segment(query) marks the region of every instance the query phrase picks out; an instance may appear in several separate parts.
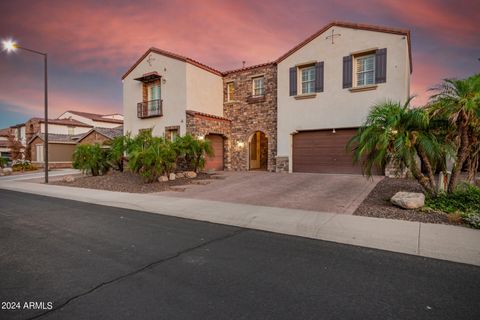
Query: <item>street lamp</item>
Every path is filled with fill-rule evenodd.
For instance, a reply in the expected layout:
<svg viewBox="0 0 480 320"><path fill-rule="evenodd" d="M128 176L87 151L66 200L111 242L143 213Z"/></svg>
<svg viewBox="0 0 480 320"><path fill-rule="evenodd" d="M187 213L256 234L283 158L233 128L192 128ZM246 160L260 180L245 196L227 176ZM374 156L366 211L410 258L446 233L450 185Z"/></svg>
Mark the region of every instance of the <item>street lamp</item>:
<svg viewBox="0 0 480 320"><path fill-rule="evenodd" d="M18 49L22 50L41 55L44 57L44 118L45 128L44 151L44 159L45 179L45 183L48 183L48 122L48 87L47 64L47 53L45 53L30 49L20 46L12 39L2 41L3 46L3 50L8 52L12 52Z"/></svg>

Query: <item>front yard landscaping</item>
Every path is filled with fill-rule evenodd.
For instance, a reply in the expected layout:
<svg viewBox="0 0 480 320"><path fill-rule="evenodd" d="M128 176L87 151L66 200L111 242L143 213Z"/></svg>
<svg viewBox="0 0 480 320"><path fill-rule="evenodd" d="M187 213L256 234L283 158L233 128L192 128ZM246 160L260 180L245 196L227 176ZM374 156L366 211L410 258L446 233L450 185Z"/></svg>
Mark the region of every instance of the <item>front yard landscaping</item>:
<svg viewBox="0 0 480 320"><path fill-rule="evenodd" d="M376 186L353 214L357 215L382 218L396 219L429 223L438 223L469 226L479 228L478 221L480 209L480 188L466 185L459 187L458 191L452 194L443 193L435 197L427 197L425 207L417 209L403 209L392 204L390 200L393 195L400 191L415 192L425 192L420 184L414 179L404 179L386 178L379 182Z"/></svg>
<svg viewBox="0 0 480 320"><path fill-rule="evenodd" d="M94 189L134 193L151 193L172 190L181 191L181 188L176 188L176 187L189 184L205 184L210 182L207 180L214 178L212 174L202 173L198 173L197 178L189 178L183 177L160 182L145 183L141 176L127 171L126 172L112 171L107 174L100 176L86 176L76 177L73 182L69 182L62 180L52 182L49 184L56 185Z"/></svg>

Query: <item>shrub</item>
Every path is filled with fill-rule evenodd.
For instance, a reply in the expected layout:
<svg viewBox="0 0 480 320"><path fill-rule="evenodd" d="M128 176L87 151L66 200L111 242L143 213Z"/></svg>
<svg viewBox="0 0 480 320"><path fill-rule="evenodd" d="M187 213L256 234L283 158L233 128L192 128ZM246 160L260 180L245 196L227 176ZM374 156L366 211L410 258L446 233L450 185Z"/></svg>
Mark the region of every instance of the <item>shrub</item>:
<svg viewBox="0 0 480 320"><path fill-rule="evenodd" d="M38 169L38 167L27 160L14 160L12 163L12 171L16 172L21 171L33 171Z"/></svg>
<svg viewBox="0 0 480 320"><path fill-rule="evenodd" d="M7 159L9 158L1 157L0 158L0 168L3 168L7 166L9 160Z"/></svg>
<svg viewBox="0 0 480 320"><path fill-rule="evenodd" d="M83 173L89 173L93 176L96 176L104 174L107 172L110 166L108 160L108 151L100 146L99 144L85 144L76 146L73 156L73 166L74 168L82 170Z"/></svg>
<svg viewBox="0 0 480 320"><path fill-rule="evenodd" d="M433 197L426 198L426 205L430 208L448 213L459 213L464 221L476 228L480 228L480 188L469 184L460 185L453 193L443 193Z"/></svg>
<svg viewBox="0 0 480 320"><path fill-rule="evenodd" d="M177 156L176 150L172 142L160 137L153 137L151 131L141 132L127 144L128 161L128 166L132 171L141 175L145 182L155 182L159 176L165 173L170 173L175 167Z"/></svg>
<svg viewBox="0 0 480 320"><path fill-rule="evenodd" d="M127 139L129 139L129 136L122 136L114 138L108 145L109 147L108 154L108 161L111 167L123 173L124 166L125 154L127 146Z"/></svg>
<svg viewBox="0 0 480 320"><path fill-rule="evenodd" d="M205 164L205 155L213 156L213 150L211 144L208 140L201 140L194 137L190 135L186 135L182 137L177 137L175 144L175 148L179 159L183 159L189 168L190 169L196 172L204 168Z"/></svg>

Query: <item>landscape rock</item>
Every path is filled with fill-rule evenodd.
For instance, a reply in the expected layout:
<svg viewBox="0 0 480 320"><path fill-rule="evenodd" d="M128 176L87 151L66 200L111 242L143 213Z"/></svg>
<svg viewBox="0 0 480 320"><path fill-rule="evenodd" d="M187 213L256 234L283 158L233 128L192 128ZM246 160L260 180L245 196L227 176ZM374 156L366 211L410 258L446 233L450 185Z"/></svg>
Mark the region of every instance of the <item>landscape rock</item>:
<svg viewBox="0 0 480 320"><path fill-rule="evenodd" d="M397 192L390 200L392 204L405 209L415 209L423 207L425 203L425 197L423 193L407 192Z"/></svg>
<svg viewBox="0 0 480 320"><path fill-rule="evenodd" d="M8 175L12 174L13 171L12 168L3 168L3 170L2 170L4 175Z"/></svg>
<svg viewBox="0 0 480 320"><path fill-rule="evenodd" d="M196 178L197 176L197 174L193 171L187 171L189 172L185 172L185 177L192 179L192 178Z"/></svg>
<svg viewBox="0 0 480 320"><path fill-rule="evenodd" d="M70 175L66 176L65 175L62 179L63 182L71 183L75 181L75 177L74 177Z"/></svg>
<svg viewBox="0 0 480 320"><path fill-rule="evenodd" d="M177 179L182 178L183 178L185 177L184 173L180 172L176 173L175 175Z"/></svg>
<svg viewBox="0 0 480 320"><path fill-rule="evenodd" d="M176 176L174 173L170 173L168 179L172 181L175 180Z"/></svg>
<svg viewBox="0 0 480 320"><path fill-rule="evenodd" d="M160 176L158 179L159 182L167 182L169 180L167 176Z"/></svg>

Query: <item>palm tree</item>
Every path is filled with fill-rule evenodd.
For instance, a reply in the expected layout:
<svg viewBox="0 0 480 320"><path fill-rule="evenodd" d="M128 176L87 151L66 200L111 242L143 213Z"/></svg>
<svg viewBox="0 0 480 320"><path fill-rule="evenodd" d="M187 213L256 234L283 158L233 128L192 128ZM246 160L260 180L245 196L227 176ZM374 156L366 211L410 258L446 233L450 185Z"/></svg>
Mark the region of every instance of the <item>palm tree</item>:
<svg viewBox="0 0 480 320"><path fill-rule="evenodd" d="M435 134L430 127L430 120L424 108L409 108L410 98L403 104L391 102L385 102L373 106L364 125L360 128L355 136L349 141L347 148L354 151L353 158L355 163L361 162L364 174L371 176L373 167L384 167L388 162L392 161L400 166L400 169L408 168L414 177L429 195L435 195L437 191L434 175L437 166L441 164L440 154L444 151ZM421 159L426 169L426 175L422 174L417 160L417 156Z"/></svg>
<svg viewBox="0 0 480 320"><path fill-rule="evenodd" d="M476 74L468 78L460 80L452 79L446 79L439 85L432 89L437 92L430 97L430 104L429 108L432 115L447 118L455 133L453 139L457 149L455 160L448 188L448 192L452 192L455 190L461 170L468 156L475 151L476 147L474 142L478 141L478 127L480 124L480 74Z"/></svg>

